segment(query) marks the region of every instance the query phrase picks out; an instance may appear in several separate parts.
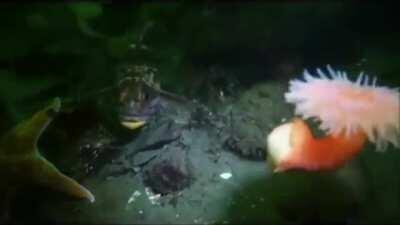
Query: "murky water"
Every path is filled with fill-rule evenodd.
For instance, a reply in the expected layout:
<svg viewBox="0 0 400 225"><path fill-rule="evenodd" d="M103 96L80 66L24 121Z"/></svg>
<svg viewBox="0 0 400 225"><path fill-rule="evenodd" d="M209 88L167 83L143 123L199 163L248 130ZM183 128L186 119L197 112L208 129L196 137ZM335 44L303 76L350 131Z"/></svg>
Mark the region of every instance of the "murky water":
<svg viewBox="0 0 400 225"><path fill-rule="evenodd" d="M306 223L337 224L374 224L380 221L396 224L400 222L400 181L397 174L400 163L400 150L390 145L385 153L377 153L369 142L362 152L339 169L319 172L293 171L274 173L267 151L266 136L277 126L295 117L294 107L283 98L291 79L300 78L305 68L312 72L329 64L335 69L346 71L353 81L361 71L376 77L379 85L395 88L400 86L399 41L395 7L383 4L361 3L250 2L200 3L157 2L112 4L92 2L71 4L31 3L20 4L1 3L0 76L0 132L3 136L0 142L1 207L0 224L70 223L111 224L216 224L243 223L300 224ZM62 173L89 190L96 199L92 204L81 191L67 189L64 182L37 168L50 162ZM32 163L36 152L48 160L37 164ZM60 107L51 102L58 97L61 102ZM30 116L39 111L40 119ZM18 123L23 128L11 131Z"/></svg>

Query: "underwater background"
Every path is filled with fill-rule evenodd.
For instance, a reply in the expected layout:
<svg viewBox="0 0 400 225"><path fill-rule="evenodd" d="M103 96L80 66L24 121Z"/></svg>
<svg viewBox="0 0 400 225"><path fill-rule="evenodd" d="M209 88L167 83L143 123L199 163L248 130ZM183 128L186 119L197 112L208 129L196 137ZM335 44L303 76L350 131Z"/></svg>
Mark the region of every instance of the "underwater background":
<svg viewBox="0 0 400 225"><path fill-rule="evenodd" d="M275 127L293 116L293 107L284 102L283 93L287 90L289 80L300 76L304 69L314 71L329 64L334 68L347 71L353 80L361 71L378 78L378 85L400 87L400 34L397 19L398 10L390 4L324 1L317 2L273 1L230 2L140 1L123 3L89 2L67 3L0 3L0 135L4 134L17 124L43 108L56 97L61 98L61 111L41 136L38 143L39 152L61 171L89 189L96 197L96 202L73 198L44 187L29 186L15 193L9 205L0 207L7 215L2 224L59 224L70 223L93 224L222 224L236 223L299 224L400 224L400 152L392 147L382 154L369 146L349 164L337 171L309 173L300 171L274 174L266 163L265 136ZM134 118L143 120L147 125L139 128L124 124ZM7 202L8 191L2 191L0 200ZM9 185L2 178L1 187Z"/></svg>

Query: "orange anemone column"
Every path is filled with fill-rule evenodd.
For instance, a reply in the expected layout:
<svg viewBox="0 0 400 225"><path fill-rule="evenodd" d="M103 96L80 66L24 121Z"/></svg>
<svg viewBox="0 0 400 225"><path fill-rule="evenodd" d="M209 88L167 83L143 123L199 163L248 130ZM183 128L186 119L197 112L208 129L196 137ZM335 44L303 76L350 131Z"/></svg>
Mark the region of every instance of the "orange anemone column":
<svg viewBox="0 0 400 225"><path fill-rule="evenodd" d="M274 129L267 137L268 152L273 161L276 165L275 172L284 171L294 169L306 170L310 171L327 170L335 169L341 166L351 159L360 152L366 141L366 135L362 132L354 132L353 134L346 136L343 133L336 136L328 135L319 139L314 138L307 124L302 119L294 119L292 122L281 125Z"/></svg>

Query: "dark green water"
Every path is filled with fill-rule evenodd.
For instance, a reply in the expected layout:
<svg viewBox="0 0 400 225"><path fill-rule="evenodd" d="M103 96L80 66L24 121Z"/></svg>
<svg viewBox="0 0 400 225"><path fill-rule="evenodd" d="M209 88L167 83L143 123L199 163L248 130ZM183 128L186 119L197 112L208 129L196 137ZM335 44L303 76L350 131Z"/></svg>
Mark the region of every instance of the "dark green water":
<svg viewBox="0 0 400 225"><path fill-rule="evenodd" d="M30 3L18 4L0 3L0 135L57 97L61 97L63 104L61 112L39 140L40 151L62 171L94 191L97 200L93 205L37 186L19 191L12 201L9 220L3 223L92 223L96 224L175 223L238 223L305 224L309 223L332 224L400 224L400 152L393 147L382 153L375 152L373 146L368 146L344 171L312 174L297 172L274 176L265 164L264 141L265 135L284 118L293 117L293 109L282 100L289 80L299 76L306 67L311 71L329 64L334 68L347 71L352 79L362 71L378 78L378 84L391 87L400 87L400 35L397 16L399 10L390 4L324 1L313 3L291 1L263 3L259 1L247 2L205 3L152 1L148 3L134 3L114 4L93 2L72 4ZM129 75L142 75L131 71L138 66L155 68L155 79L162 89L187 99L197 99L203 106L172 100L172 110L161 113L160 119L151 120L146 129L132 131L121 126L120 121L121 94L124 90L121 84ZM175 156L177 150L187 152L190 163L190 179L182 183L171 178L166 185L150 175L146 178L144 174L156 165L152 157L158 158ZM145 196L145 188L152 185L163 185L163 204L154 206L145 198L132 205L127 202L134 190L140 190L141 196ZM233 117L235 136L242 140L236 147L226 147L225 137L232 135L229 125ZM136 153L149 146L156 150L164 146L169 153ZM178 143L167 138L171 126L180 132ZM232 178L222 182L218 174L228 170L233 174ZM87 143L105 146L82 150ZM145 172L138 172L136 161L150 163L139 167ZM175 121L166 129L163 124Z"/></svg>

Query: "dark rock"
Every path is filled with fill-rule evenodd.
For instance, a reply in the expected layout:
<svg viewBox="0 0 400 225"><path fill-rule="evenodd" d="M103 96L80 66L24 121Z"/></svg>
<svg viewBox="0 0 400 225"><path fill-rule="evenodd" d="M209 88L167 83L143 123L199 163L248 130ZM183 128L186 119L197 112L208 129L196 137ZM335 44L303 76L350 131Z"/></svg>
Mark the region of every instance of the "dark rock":
<svg viewBox="0 0 400 225"><path fill-rule="evenodd" d="M133 166L137 167L141 167L143 166L155 158L160 154L163 154L160 152L164 149L156 149L158 150L146 151L140 152L135 155L135 156L131 161L133 165Z"/></svg>
<svg viewBox="0 0 400 225"><path fill-rule="evenodd" d="M259 146L259 142L253 139L242 139L232 136L228 138L227 138L225 142L224 143L224 148L228 149L228 150L233 152L241 157L251 160L261 161L266 159L266 154L265 150L263 146Z"/></svg>
<svg viewBox="0 0 400 225"><path fill-rule="evenodd" d="M190 185L192 181L192 173L191 171L192 167L190 162L186 156L186 151L182 149L176 148L179 146L170 146L170 148L163 150L163 154L156 159L149 163L144 169L143 177L143 181L145 185L150 187L154 193L167 194L176 192L182 190Z"/></svg>
<svg viewBox="0 0 400 225"><path fill-rule="evenodd" d="M257 123L254 122L251 115L241 110L235 113L234 114L232 109L226 111L221 114L228 118L226 122L226 126L222 128L223 132L222 136L223 144L223 148L234 153L240 157L251 160L262 161L266 159L265 145L264 141L262 129L259 128Z"/></svg>
<svg viewBox="0 0 400 225"><path fill-rule="evenodd" d="M91 176L97 173L101 168L104 165L111 162L112 159L118 156L118 154L122 152L122 147L117 145L113 136L107 129L100 125L98 125L95 129L89 130L86 132L78 142L79 154L79 164L77 170L80 170L80 175L84 171L83 176Z"/></svg>
<svg viewBox="0 0 400 225"><path fill-rule="evenodd" d="M163 117L165 118L156 118L147 125L136 138L134 142L130 143L126 146L129 152L126 156L127 158L131 158L135 156L139 152L155 150L160 149L165 145L170 143L176 140L180 137L181 133L181 129L173 120Z"/></svg>

